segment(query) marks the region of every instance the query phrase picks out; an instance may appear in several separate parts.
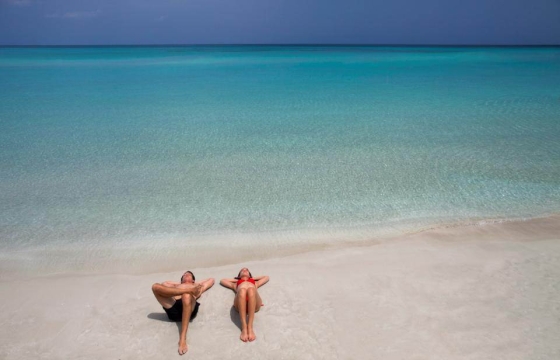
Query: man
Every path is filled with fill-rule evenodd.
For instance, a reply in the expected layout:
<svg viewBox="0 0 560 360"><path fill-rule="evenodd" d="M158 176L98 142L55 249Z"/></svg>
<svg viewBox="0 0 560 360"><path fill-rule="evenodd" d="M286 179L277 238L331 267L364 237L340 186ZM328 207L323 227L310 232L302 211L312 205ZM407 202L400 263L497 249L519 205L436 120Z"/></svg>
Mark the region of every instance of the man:
<svg viewBox="0 0 560 360"><path fill-rule="evenodd" d="M182 321L181 328L180 337L178 345L178 351L180 355L185 354L188 350L186 338L189 322L192 319L196 316L200 304L196 300L207 290L214 285L214 279L210 278L200 282L196 283L194 274L190 271L187 271L182 275L180 283L169 281L153 284L152 290L156 298L163 308L171 321Z"/></svg>

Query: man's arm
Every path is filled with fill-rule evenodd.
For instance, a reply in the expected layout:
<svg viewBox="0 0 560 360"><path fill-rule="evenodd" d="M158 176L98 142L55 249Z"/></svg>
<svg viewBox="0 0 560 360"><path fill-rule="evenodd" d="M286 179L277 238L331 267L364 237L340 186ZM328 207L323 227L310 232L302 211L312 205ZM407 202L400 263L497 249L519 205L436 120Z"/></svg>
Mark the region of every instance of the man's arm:
<svg viewBox="0 0 560 360"><path fill-rule="evenodd" d="M259 276L254 278L256 287L258 288L265 284L269 281L269 276Z"/></svg>
<svg viewBox="0 0 560 360"><path fill-rule="evenodd" d="M212 278L208 278L210 279L206 279L198 283L201 285L201 290L200 294L197 298L203 293L213 286L214 284L214 279Z"/></svg>

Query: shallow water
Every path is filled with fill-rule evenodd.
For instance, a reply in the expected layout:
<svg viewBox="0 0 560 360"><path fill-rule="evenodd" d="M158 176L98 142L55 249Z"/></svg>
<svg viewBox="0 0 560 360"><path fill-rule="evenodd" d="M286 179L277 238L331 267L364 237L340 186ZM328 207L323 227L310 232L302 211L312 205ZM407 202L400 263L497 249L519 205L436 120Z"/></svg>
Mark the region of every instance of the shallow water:
<svg viewBox="0 0 560 360"><path fill-rule="evenodd" d="M209 253L234 247L253 246L252 258L287 247L364 239L402 231L413 231L428 225L488 218L502 219L538 216L560 212L560 48L247 47L217 47L0 48L0 255L16 268L99 271L125 251L127 260L118 265L123 269L141 258L161 265L172 252Z"/></svg>

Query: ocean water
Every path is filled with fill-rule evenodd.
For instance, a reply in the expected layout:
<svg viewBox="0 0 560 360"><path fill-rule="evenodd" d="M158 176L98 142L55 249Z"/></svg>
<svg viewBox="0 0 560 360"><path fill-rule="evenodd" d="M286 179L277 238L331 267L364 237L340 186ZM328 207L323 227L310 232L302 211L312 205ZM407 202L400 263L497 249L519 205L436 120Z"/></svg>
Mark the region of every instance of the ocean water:
<svg viewBox="0 0 560 360"><path fill-rule="evenodd" d="M52 273L117 271L122 272L152 271L187 263L192 267L214 262L265 257L279 253L284 249L370 239L449 223L542 216L560 211L560 47L520 48L254 46L132 47L0 48L0 259L2 272Z"/></svg>

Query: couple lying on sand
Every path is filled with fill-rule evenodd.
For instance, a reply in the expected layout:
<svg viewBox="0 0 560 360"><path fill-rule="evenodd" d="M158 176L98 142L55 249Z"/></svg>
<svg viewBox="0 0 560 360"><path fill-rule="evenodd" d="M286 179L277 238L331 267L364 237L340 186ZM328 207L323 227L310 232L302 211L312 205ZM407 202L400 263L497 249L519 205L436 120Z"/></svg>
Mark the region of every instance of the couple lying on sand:
<svg viewBox="0 0 560 360"><path fill-rule="evenodd" d="M188 348L186 337L189 321L196 316L200 304L196 300L207 290L214 285L214 279L210 278L199 282L195 282L195 275L190 271L186 271L182 276L180 282L166 281L162 283L157 283L152 286L152 290L156 298L163 308L171 321L182 321L178 351L180 355L186 354ZM221 279L220 284L236 292L233 305L240 315L242 328L240 339L245 342L255 340L256 336L253 329L254 312L258 312L263 303L256 289L269 281L269 276L253 277L247 268L243 268L235 279Z"/></svg>

